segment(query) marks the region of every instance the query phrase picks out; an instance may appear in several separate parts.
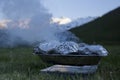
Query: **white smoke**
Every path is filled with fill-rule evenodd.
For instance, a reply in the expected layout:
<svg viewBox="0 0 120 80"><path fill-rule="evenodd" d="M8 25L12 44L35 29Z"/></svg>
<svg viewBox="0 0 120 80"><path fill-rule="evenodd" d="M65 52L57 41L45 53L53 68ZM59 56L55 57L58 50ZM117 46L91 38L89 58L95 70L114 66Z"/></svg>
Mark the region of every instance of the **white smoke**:
<svg viewBox="0 0 120 80"><path fill-rule="evenodd" d="M29 43L33 43L37 41L41 41L45 40L47 41L48 39L48 41L57 39L54 35L55 32L56 34L56 30L55 28L50 26L50 20L52 16L51 14L47 12L47 8L46 10L42 4L41 4L40 0L0 0L0 11L1 11L3 15L2 17L5 19L10 20L9 24L5 25L6 27L7 25L7 32L9 37L10 37L7 42L8 46L9 44L13 46L16 41L16 39L18 43L20 39L27 41Z"/></svg>

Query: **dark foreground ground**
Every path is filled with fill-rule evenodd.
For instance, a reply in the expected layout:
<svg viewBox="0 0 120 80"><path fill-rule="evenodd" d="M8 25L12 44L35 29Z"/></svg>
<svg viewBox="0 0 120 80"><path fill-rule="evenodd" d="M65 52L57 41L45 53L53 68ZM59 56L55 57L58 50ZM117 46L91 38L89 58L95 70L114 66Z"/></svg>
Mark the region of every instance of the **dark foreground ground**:
<svg viewBox="0 0 120 80"><path fill-rule="evenodd" d="M106 57L102 58L101 62L96 73L91 75L73 74L75 75L67 74L60 74L52 73L54 74L46 73L40 73L40 69L44 68L51 65L52 64L47 64L41 61L38 56L33 55L32 52L32 48L25 47L9 48L0 48L0 80L120 80L120 49L120 45L107 45L105 46L108 51L109 51L109 55Z"/></svg>

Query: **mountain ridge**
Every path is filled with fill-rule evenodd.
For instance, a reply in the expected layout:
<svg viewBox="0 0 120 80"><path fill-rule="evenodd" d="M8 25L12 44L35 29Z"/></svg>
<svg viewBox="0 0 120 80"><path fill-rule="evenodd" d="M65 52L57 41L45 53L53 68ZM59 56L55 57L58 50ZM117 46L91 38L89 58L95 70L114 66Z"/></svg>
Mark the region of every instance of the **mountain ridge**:
<svg viewBox="0 0 120 80"><path fill-rule="evenodd" d="M94 19L96 19L97 17L86 17L86 18L77 18L77 19L73 20L70 21L70 18L53 18L53 20L50 22L56 25L60 30L68 30L78 26L75 28L86 23L93 21ZM61 24L61 23L64 23L64 24ZM68 21L67 23L66 21ZM55 20L54 20L55 19ZM65 22L64 22L65 21ZM65 22L66 22L66 23Z"/></svg>
<svg viewBox="0 0 120 80"><path fill-rule="evenodd" d="M75 35L81 39L86 42L93 43L91 42L96 42L106 44L113 44L111 43L115 44L113 43L118 44L120 44L120 33L119 35L120 31L120 21L119 23L120 19L120 7L117 8L111 11L96 19L91 22L88 23L83 25L69 30L70 31L75 34Z"/></svg>

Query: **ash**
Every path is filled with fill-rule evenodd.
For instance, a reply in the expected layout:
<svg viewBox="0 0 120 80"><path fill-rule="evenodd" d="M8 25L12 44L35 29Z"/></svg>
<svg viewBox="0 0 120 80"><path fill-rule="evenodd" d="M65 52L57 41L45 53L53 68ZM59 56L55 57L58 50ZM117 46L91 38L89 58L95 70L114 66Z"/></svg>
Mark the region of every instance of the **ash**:
<svg viewBox="0 0 120 80"><path fill-rule="evenodd" d="M60 42L58 41L51 41L49 42L45 42L41 43L37 46L34 48L34 53L37 54L53 54L68 55L94 55L103 56L107 56L108 55L108 51L101 45L89 45L85 43L79 43L71 41Z"/></svg>

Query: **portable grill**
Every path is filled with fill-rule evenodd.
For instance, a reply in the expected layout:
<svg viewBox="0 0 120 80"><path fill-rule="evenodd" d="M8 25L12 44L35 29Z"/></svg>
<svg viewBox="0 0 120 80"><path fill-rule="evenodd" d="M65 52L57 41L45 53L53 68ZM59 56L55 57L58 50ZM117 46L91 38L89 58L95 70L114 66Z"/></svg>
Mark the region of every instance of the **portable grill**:
<svg viewBox="0 0 120 80"><path fill-rule="evenodd" d="M46 68L41 70L41 72L55 72L70 73L78 73L87 74L91 73L89 74L96 72L96 71L98 67L98 63L99 65L100 60L102 57L103 56L93 55L68 55L52 54L47 54L35 53L36 55L40 57L40 59L47 63L50 63L54 65L50 67L48 67Z"/></svg>
<svg viewBox="0 0 120 80"><path fill-rule="evenodd" d="M78 66L91 65L95 65L99 64L100 60L102 56L92 55L66 55L52 54L35 54L37 55L45 62L53 64L58 64L67 65Z"/></svg>

